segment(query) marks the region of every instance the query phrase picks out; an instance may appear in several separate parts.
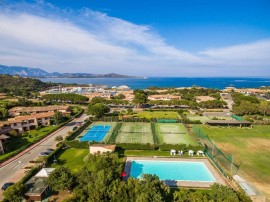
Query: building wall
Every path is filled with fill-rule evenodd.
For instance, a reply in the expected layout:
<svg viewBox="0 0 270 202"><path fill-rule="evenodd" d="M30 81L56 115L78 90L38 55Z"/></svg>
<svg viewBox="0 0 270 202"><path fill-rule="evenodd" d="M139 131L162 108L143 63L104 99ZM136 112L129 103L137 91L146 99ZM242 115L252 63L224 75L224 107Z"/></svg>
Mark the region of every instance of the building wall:
<svg viewBox="0 0 270 202"><path fill-rule="evenodd" d="M3 154L4 152L3 144L1 140L0 141L0 154Z"/></svg>
<svg viewBox="0 0 270 202"><path fill-rule="evenodd" d="M112 152L112 150L110 149L105 148L101 147L91 147L90 145L89 150L90 148L90 153L93 154L100 152L101 153L108 152Z"/></svg>

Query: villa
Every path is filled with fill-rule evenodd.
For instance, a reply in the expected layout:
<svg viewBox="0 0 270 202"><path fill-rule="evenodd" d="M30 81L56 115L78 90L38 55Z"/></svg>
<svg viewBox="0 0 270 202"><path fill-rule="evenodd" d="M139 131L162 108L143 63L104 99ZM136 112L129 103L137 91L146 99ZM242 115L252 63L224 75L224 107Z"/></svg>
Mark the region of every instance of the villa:
<svg viewBox="0 0 270 202"><path fill-rule="evenodd" d="M40 126L48 126L50 125L50 121L53 117L54 116L54 112L47 112L45 113L41 113L30 115L22 116L18 116L14 118L9 118L8 121L2 122L0 122L0 132L4 133L8 133L10 130L14 130L18 132L19 133L21 133L25 131L32 130Z"/></svg>

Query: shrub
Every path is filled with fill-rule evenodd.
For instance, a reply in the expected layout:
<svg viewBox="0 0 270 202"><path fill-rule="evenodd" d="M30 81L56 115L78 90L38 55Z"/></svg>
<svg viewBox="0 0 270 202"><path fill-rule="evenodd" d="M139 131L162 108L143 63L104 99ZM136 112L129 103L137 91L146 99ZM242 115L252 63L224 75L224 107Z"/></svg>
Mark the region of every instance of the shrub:
<svg viewBox="0 0 270 202"><path fill-rule="evenodd" d="M129 143L120 143L116 145L118 146L116 147L126 150L156 150L158 147L155 145L147 144Z"/></svg>
<svg viewBox="0 0 270 202"><path fill-rule="evenodd" d="M81 149L85 148L83 149L88 149L89 147L89 143L87 142L81 142L77 140L73 140L71 141L67 141L64 143L70 147L75 148Z"/></svg>
<svg viewBox="0 0 270 202"><path fill-rule="evenodd" d="M164 145L160 145L159 148L161 151L170 151L171 149L180 150L187 151L187 145L185 144L174 145L170 144L162 144Z"/></svg>

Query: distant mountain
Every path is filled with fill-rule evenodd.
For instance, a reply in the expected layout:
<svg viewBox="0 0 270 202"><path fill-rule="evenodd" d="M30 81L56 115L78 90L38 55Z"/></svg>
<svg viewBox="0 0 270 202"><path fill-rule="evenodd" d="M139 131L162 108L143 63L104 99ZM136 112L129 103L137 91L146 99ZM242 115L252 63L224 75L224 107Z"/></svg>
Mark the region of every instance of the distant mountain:
<svg viewBox="0 0 270 202"><path fill-rule="evenodd" d="M8 66L0 65L0 74L16 75L30 77L43 77L48 75L49 73L41 69L37 68L33 68L17 66Z"/></svg>
<svg viewBox="0 0 270 202"><path fill-rule="evenodd" d="M83 73L59 73L57 72L49 73L39 68L33 68L17 66L10 66L0 65L0 74L17 75L24 77L31 77L40 78L49 77L68 78L138 78L138 77L123 75L121 75L113 73L103 74Z"/></svg>

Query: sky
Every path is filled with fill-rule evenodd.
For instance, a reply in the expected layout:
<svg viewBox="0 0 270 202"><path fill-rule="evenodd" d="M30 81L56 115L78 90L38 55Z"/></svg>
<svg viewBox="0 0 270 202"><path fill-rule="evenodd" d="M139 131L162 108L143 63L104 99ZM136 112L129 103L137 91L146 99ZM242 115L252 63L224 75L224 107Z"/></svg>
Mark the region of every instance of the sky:
<svg viewBox="0 0 270 202"><path fill-rule="evenodd" d="M224 1L210 0L169 0L165 1L147 0L56 0L41 1L0 0L0 64L12 66L24 66L44 69L49 72L115 73L138 76L179 77L191 76L198 77L221 76L236 77L270 77L270 0L228 0Z"/></svg>

